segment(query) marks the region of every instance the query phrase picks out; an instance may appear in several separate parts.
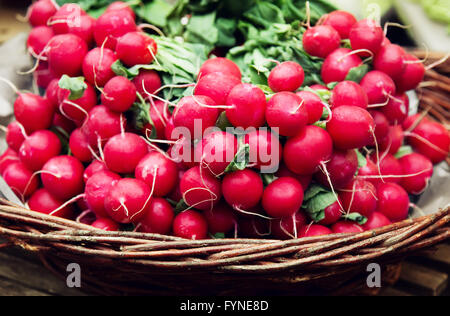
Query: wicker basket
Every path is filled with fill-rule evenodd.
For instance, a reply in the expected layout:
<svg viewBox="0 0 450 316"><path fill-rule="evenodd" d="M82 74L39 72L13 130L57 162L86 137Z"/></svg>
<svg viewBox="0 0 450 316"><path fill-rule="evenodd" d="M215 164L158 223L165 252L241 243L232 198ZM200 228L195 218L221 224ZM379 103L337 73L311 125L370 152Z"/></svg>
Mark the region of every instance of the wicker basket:
<svg viewBox="0 0 450 316"><path fill-rule="evenodd" d="M450 208L439 210L434 214L415 219L411 219L372 231L354 234L323 236L282 241L262 239L218 239L191 241L169 236L128 232L104 232L82 224L30 211L5 200L0 200L0 234L8 239L12 245L37 253L47 267L64 278L67 276L66 268L69 263L79 263L82 270L82 290L98 294L119 295L195 295L278 294L331 294L366 293L367 287L365 283L367 263L379 263L384 270L384 283L398 278L398 263L405 257L416 251L429 247L450 238ZM435 118L448 124L450 83L449 78L432 70L427 72L426 83L418 91L422 101L421 105Z"/></svg>

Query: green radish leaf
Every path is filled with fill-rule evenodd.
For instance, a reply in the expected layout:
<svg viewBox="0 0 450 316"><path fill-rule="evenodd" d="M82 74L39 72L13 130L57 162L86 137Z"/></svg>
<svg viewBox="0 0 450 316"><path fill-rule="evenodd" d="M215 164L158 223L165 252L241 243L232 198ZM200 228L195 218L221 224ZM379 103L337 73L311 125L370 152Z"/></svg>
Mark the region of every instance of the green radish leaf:
<svg viewBox="0 0 450 316"><path fill-rule="evenodd" d="M338 84L340 82L332 82L326 85L326 86L329 90L333 90Z"/></svg>
<svg viewBox="0 0 450 316"><path fill-rule="evenodd" d="M369 69L369 67L367 64L363 64L357 67L351 68L345 79L347 81L353 81L357 83L361 83L360 82L364 76L368 73Z"/></svg>
<svg viewBox="0 0 450 316"><path fill-rule="evenodd" d="M275 174L262 173L261 175L263 182L264 185L267 186L273 182L274 181L278 179L279 178L275 176Z"/></svg>
<svg viewBox="0 0 450 316"><path fill-rule="evenodd" d="M177 204L175 207L174 211L175 215L177 215L182 212L188 209L189 207L184 200L185 199L181 199Z"/></svg>
<svg viewBox="0 0 450 316"><path fill-rule="evenodd" d="M225 233L217 233L213 235L212 234L213 239L224 239L225 237Z"/></svg>
<svg viewBox="0 0 450 316"><path fill-rule="evenodd" d="M414 152L411 146L407 145L403 146L401 146L398 151L395 155L395 158L399 159Z"/></svg>
<svg viewBox="0 0 450 316"><path fill-rule="evenodd" d="M323 186L312 184L307 190L304 195L304 201L308 201L316 196L321 193L328 193L329 191L325 188Z"/></svg>
<svg viewBox="0 0 450 316"><path fill-rule="evenodd" d="M302 206L315 222L319 222L321 220L325 218L324 210L329 206L337 201L335 194L332 192L324 190L327 192L320 192L315 195L311 198Z"/></svg>
<svg viewBox="0 0 450 316"><path fill-rule="evenodd" d="M364 216L356 212L353 213L345 214L341 217L344 219L349 221L353 221L359 224L359 225L363 225L367 223L368 219Z"/></svg>
<svg viewBox="0 0 450 316"><path fill-rule="evenodd" d="M219 116L219 117L216 123L216 126L222 130L223 131L224 131L228 128L233 126L229 121L226 115L226 113L224 110Z"/></svg>
<svg viewBox="0 0 450 316"><path fill-rule="evenodd" d="M159 27L165 27L168 23L167 19L172 10L173 6L166 1L162 0L154 0L144 3L143 5L136 7L135 11L139 17L151 24L155 25Z"/></svg>
<svg viewBox="0 0 450 316"><path fill-rule="evenodd" d="M154 70L160 72L165 72L165 69L161 66L155 63L147 65L136 65L130 68L126 68L119 59L116 62L112 64L111 68L116 75L125 77L131 80L132 79L138 75L141 70Z"/></svg>
<svg viewBox="0 0 450 316"><path fill-rule="evenodd" d="M319 90L311 89L310 87L306 87L302 90L306 91L311 92L315 94L320 97L322 101L328 103L331 98L332 92L333 91L325 90Z"/></svg>
<svg viewBox="0 0 450 316"><path fill-rule="evenodd" d="M65 89L70 91L70 94L68 98L70 100L76 100L82 97L84 93L84 92L87 88L87 84L85 82L85 78L83 77L70 77L66 75L63 75L59 81L58 84L61 89Z"/></svg>
<svg viewBox="0 0 450 316"><path fill-rule="evenodd" d="M352 47L351 48L351 43L349 39L345 39L341 40L341 47L351 49Z"/></svg>
<svg viewBox="0 0 450 316"><path fill-rule="evenodd" d="M250 148L249 144L245 144L241 145L233 160L227 167L225 170L225 173L229 173L234 172L240 170L244 170L249 165L250 161Z"/></svg>
<svg viewBox="0 0 450 316"><path fill-rule="evenodd" d="M356 155L357 155L358 163L358 169L366 166L367 164L367 160L358 149L355 149Z"/></svg>

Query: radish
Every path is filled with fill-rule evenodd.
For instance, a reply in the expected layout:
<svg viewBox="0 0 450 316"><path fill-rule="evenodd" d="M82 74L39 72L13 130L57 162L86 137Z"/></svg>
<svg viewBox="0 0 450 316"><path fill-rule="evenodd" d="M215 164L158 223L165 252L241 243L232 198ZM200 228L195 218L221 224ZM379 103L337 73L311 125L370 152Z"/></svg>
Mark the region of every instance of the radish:
<svg viewBox="0 0 450 316"><path fill-rule="evenodd" d="M279 127L279 134L285 136L296 136L307 124L309 119L308 112L303 100L297 95L291 92L281 92L274 95L267 104L266 113L266 120L270 127Z"/></svg>
<svg viewBox="0 0 450 316"><path fill-rule="evenodd" d="M405 92L401 94L396 94L391 97L386 105L380 108L380 110L386 117L389 121L391 125L397 125L397 124L401 125L407 117L409 112L409 98Z"/></svg>
<svg viewBox="0 0 450 316"><path fill-rule="evenodd" d="M206 239L208 231L208 226L204 216L197 212L190 210L188 210L181 213L176 216L173 222L173 232L175 236L187 239L196 240Z"/></svg>
<svg viewBox="0 0 450 316"><path fill-rule="evenodd" d="M327 187L333 186L333 188L340 189L346 187L350 182L353 178L358 168L358 159L355 150L351 150L343 151L335 150L332 155L330 161L326 163L326 168L328 172L330 180L329 182L327 175L323 172L325 170L319 171L315 174L315 179L321 184Z"/></svg>
<svg viewBox="0 0 450 316"><path fill-rule="evenodd" d="M32 56L37 57L42 54L43 55L47 55L44 51L47 47L47 45L50 41L54 35L52 28L45 26L39 26L32 29L29 34L27 40L27 47L29 51Z"/></svg>
<svg viewBox="0 0 450 316"><path fill-rule="evenodd" d="M141 180L153 188L155 197L162 197L167 195L174 190L178 182L178 169L176 164L157 151L152 151L140 160L135 170L135 177Z"/></svg>
<svg viewBox="0 0 450 316"><path fill-rule="evenodd" d="M21 160L30 170L35 171L40 170L44 165L47 161L54 157L59 155L62 147L59 139L53 132L46 130L41 130L33 133L28 137L24 141L21 146L19 150L19 156Z"/></svg>
<svg viewBox="0 0 450 316"><path fill-rule="evenodd" d="M389 126L388 133L378 144L381 152L387 152L393 155L395 155L398 151L402 145L404 140L404 132L401 126L397 125L393 125L395 126Z"/></svg>
<svg viewBox="0 0 450 316"><path fill-rule="evenodd" d="M92 147L98 149L102 145L106 143L110 138L116 135L121 133L126 123L125 119L120 114L110 111L106 106L101 105L93 108L89 113L88 119L86 124L83 130L88 137L89 142Z"/></svg>
<svg viewBox="0 0 450 316"><path fill-rule="evenodd" d="M299 232L299 236L303 238L304 237L314 237L318 236L329 235L333 233L330 229L324 226L320 225L308 225L302 227Z"/></svg>
<svg viewBox="0 0 450 316"><path fill-rule="evenodd" d="M373 63L375 70L381 71L385 73L394 79L399 77L403 72L405 67L404 60L405 52L403 48L398 45L393 44L389 44L382 47L375 57Z"/></svg>
<svg viewBox="0 0 450 316"><path fill-rule="evenodd" d="M84 76L89 83L96 86L103 87L109 80L115 76L115 74L110 67L117 61L117 56L112 50L105 48L96 47L88 52L85 57L82 64L82 71Z"/></svg>
<svg viewBox="0 0 450 316"><path fill-rule="evenodd" d="M259 238L269 236L271 233L271 221L258 217L254 217L252 218L239 218L238 221L239 236L247 238Z"/></svg>
<svg viewBox="0 0 450 316"><path fill-rule="evenodd" d="M379 166L381 173L380 179L384 180L388 182L399 183L401 180L401 176L403 173L402 167L398 160L394 156L390 154L384 153L380 158ZM378 160L375 152L370 158L378 167Z"/></svg>
<svg viewBox="0 0 450 316"><path fill-rule="evenodd" d="M333 149L333 145L331 137L326 131L319 127L315 126L307 126L296 136L288 140L285 145L283 154L285 163L289 170L297 174L304 175L310 175L315 173L318 169L320 165L325 163L331 157Z"/></svg>
<svg viewBox="0 0 450 316"><path fill-rule="evenodd" d="M222 195L220 181L209 173L204 171L199 167L193 167L184 173L183 177L181 178L179 186L184 200L187 205L194 208L205 211L213 208L219 202Z"/></svg>
<svg viewBox="0 0 450 316"><path fill-rule="evenodd" d="M374 70L367 73L363 78L360 83L360 84L363 89L367 94L369 103L371 105L377 105L386 104L391 95L392 97L396 92L396 87L394 81L387 75L383 72Z"/></svg>
<svg viewBox="0 0 450 316"><path fill-rule="evenodd" d="M183 97L178 103L174 111L173 115L174 127L185 127L190 133L190 137L193 139L198 139L203 137L203 134L207 128L214 126L219 116L219 110L213 106L215 106L215 102L210 98L206 96L191 96Z"/></svg>
<svg viewBox="0 0 450 316"><path fill-rule="evenodd" d="M151 97L148 93L152 94L156 92L161 86L161 79L157 72L152 70L141 70L138 75L132 81L135 86L138 93L145 98L148 99Z"/></svg>
<svg viewBox="0 0 450 316"><path fill-rule="evenodd" d="M226 58L219 57L217 58L210 59L204 62L199 71L198 77L199 79L202 77L212 73L221 73L233 76L240 80L241 80L241 72L238 66L232 61Z"/></svg>
<svg viewBox="0 0 450 316"><path fill-rule="evenodd" d="M382 28L373 20L368 19L364 19L354 24L351 29L349 35L351 46L353 50L369 50L373 55L377 54L380 49L383 42L384 37L384 33ZM371 56L366 52L358 54L364 57Z"/></svg>
<svg viewBox="0 0 450 316"><path fill-rule="evenodd" d="M160 234L166 235L170 233L175 215L172 207L165 199L161 198L153 198L149 204L147 211L140 221L139 231L147 233Z"/></svg>
<svg viewBox="0 0 450 316"><path fill-rule="evenodd" d="M300 183L296 179L288 177L279 178L267 186L264 191L262 199L262 206L269 216L276 218L280 218L292 216L299 210L303 202L303 189Z"/></svg>
<svg viewBox="0 0 450 316"><path fill-rule="evenodd" d="M14 103L14 114L16 119L25 129L27 133L31 133L38 130L47 129L51 126L52 121L55 109L50 102L46 99L34 94L30 93L20 93L18 97Z"/></svg>
<svg viewBox="0 0 450 316"><path fill-rule="evenodd" d="M191 140L181 137L174 145L169 148L168 153L172 160L177 164L180 169L184 169L186 170L194 167L198 165L198 161L196 161L195 156L195 152ZM201 169L206 169L205 167Z"/></svg>
<svg viewBox="0 0 450 316"><path fill-rule="evenodd" d="M36 82L36 85L41 88L46 89L52 80L57 79L60 77L53 73L53 72L49 67L47 62L43 61L41 61L37 67L33 74L33 77Z"/></svg>
<svg viewBox="0 0 450 316"><path fill-rule="evenodd" d="M82 39L90 46L94 43L94 39L93 32L96 21L94 18L88 15L82 15L77 19L79 19L77 23L69 23L68 26L68 33L73 34L78 36Z"/></svg>
<svg viewBox="0 0 450 316"><path fill-rule="evenodd" d="M363 229L367 231L372 230L392 224L391 222L386 216L379 212L374 212L368 219L366 223L362 225Z"/></svg>
<svg viewBox="0 0 450 316"><path fill-rule="evenodd" d="M225 105L229 94L232 89L241 82L236 76L228 74L215 72L217 73L210 73L206 75L202 75L195 87L194 94L197 95L202 95L210 97L216 104L221 105Z"/></svg>
<svg viewBox="0 0 450 316"><path fill-rule="evenodd" d="M186 171L181 169L178 170L178 176L177 178L176 187L166 197L174 201L181 201L183 198L182 194L180 190L179 183L181 180L181 179Z"/></svg>
<svg viewBox="0 0 450 316"><path fill-rule="evenodd" d="M409 211L410 200L406 191L402 187L397 184L393 183L382 183L377 187L378 206L377 210L384 215L393 222L398 222L403 220L407 218Z"/></svg>
<svg viewBox="0 0 450 316"><path fill-rule="evenodd" d="M52 26L52 28L55 34L65 34L69 32L69 26L76 26L80 24L80 17L87 14L78 4L72 3L64 3L57 11L49 20L47 24Z"/></svg>
<svg viewBox="0 0 450 316"><path fill-rule="evenodd" d="M293 92L300 88L304 81L305 76L304 71L301 65L295 62L284 62L276 66L270 73L268 79L268 84L272 91L276 92L280 92L284 91Z"/></svg>
<svg viewBox="0 0 450 316"><path fill-rule="evenodd" d="M423 80L425 73L425 68L421 61L415 56L407 53L404 57L404 61L405 65L404 69L401 75L397 78L395 78L395 82L397 86L398 92L404 92L410 90L414 90Z"/></svg>
<svg viewBox="0 0 450 316"><path fill-rule="evenodd" d="M321 58L325 58L334 51L340 47L341 38L337 30L335 30L332 26L326 25L317 25L319 26L312 27L306 30L307 31L303 34L303 38L302 40L304 49L309 55Z"/></svg>
<svg viewBox="0 0 450 316"><path fill-rule="evenodd" d="M139 64L144 65L151 64L153 61L157 53L157 45L155 41L149 36L142 32L128 32L122 36L117 39L117 43L115 49L116 53L118 57L126 66L131 67Z"/></svg>
<svg viewBox="0 0 450 316"><path fill-rule="evenodd" d="M264 172L276 172L282 159L282 155L283 149L281 145L278 137L273 133L264 128L260 128L260 129L250 132L244 136L244 144L249 144L249 157L250 163L254 163L256 168L258 168Z"/></svg>
<svg viewBox="0 0 450 316"><path fill-rule="evenodd" d="M86 183L91 176L98 172L105 171L109 171L104 163L98 160L94 160L87 166L83 174L83 179L85 183Z"/></svg>
<svg viewBox="0 0 450 316"><path fill-rule="evenodd" d="M83 178L83 174L84 170L83 166L79 160L71 156L58 156L50 159L43 167L41 173L41 177L43 185L55 198L62 200L67 200L74 197L82 192L84 187Z"/></svg>
<svg viewBox="0 0 450 316"><path fill-rule="evenodd" d="M102 104L106 106L111 110L117 112L124 112L130 109L134 103L136 99L136 89L133 83L126 78L120 76L116 76L107 82L103 90L101 97Z"/></svg>
<svg viewBox="0 0 450 316"><path fill-rule="evenodd" d="M175 130L174 122L173 120L173 116L169 116L171 117L167 120L166 125L164 131L164 135L166 140L177 141L181 136Z"/></svg>
<svg viewBox="0 0 450 316"><path fill-rule="evenodd" d="M94 37L96 42L99 47L103 45L107 48L114 50L116 48L117 40L120 37L130 32L134 32L137 28L133 16L126 10L113 10L105 12L98 18L94 27Z"/></svg>
<svg viewBox="0 0 450 316"><path fill-rule="evenodd" d="M59 101L58 94L60 94L59 79L60 78L56 78L50 81L45 92L45 97L52 105L55 109L57 109L59 105Z"/></svg>
<svg viewBox="0 0 450 316"><path fill-rule="evenodd" d="M324 107L322 101L319 96L314 93L307 91L301 91L296 93L296 95L300 97L302 101L304 106L306 107L308 115L308 120L307 124L310 125L315 123L321 119L323 113L323 109Z"/></svg>
<svg viewBox="0 0 450 316"><path fill-rule="evenodd" d="M307 224L307 217L303 212L299 211L292 216L279 219L275 219L270 221L271 227L271 232L273 236L277 238L282 240L286 240L294 238L298 238L299 233L302 228Z"/></svg>
<svg viewBox="0 0 450 316"><path fill-rule="evenodd" d="M401 178L400 185L410 194L420 195L426 189L431 178L433 174L433 165L431 161L423 155L416 153L411 153L400 158L399 162L402 167L403 171L403 178Z"/></svg>
<svg viewBox="0 0 450 316"><path fill-rule="evenodd" d="M105 163L109 170L118 173L126 174L129 173L134 173L136 167L140 161L148 152L148 146L144 139L133 133L121 133L110 138L107 142L104 148L104 157Z"/></svg>
<svg viewBox="0 0 450 316"><path fill-rule="evenodd" d="M108 5L108 6L105 11L105 12L116 11L124 11L128 12L135 20L135 14L133 10L128 3L120 1L115 1Z"/></svg>
<svg viewBox="0 0 450 316"><path fill-rule="evenodd" d="M90 149L88 138L82 131L81 129L76 129L70 134L69 143L70 151L73 156L82 162L90 162L93 158L92 149Z"/></svg>
<svg viewBox="0 0 450 316"><path fill-rule="evenodd" d="M57 35L52 38L48 44L48 59L49 69L55 74L59 76L66 74L67 75L73 77L81 74L82 67L84 58L88 52L88 48L86 42L78 36L73 34L63 34L61 35Z"/></svg>
<svg viewBox="0 0 450 316"><path fill-rule="evenodd" d="M226 174L222 182L222 191L225 201L236 210L241 211L247 211L257 206L261 200L264 191L263 182L259 174L249 169L245 169ZM251 191L246 189L251 188Z"/></svg>
<svg viewBox="0 0 450 316"><path fill-rule="evenodd" d="M327 226L330 225L337 223L342 216L341 204L343 204L339 201L335 201L334 203L328 206L324 209L324 218L318 222L318 224Z"/></svg>
<svg viewBox="0 0 450 316"><path fill-rule="evenodd" d="M281 164L278 170L275 174L276 177L292 177L298 180L301 184L304 189L308 188L312 180L312 175L299 175L294 173L288 169L284 163L282 164Z"/></svg>
<svg viewBox="0 0 450 316"><path fill-rule="evenodd" d="M380 171L378 167L370 158L371 157L367 157L366 160L366 165L359 168L357 178L365 180L371 183L376 187L381 181L382 176L380 175Z"/></svg>
<svg viewBox="0 0 450 316"><path fill-rule="evenodd" d="M353 106L341 106L333 110L333 114L331 119L327 124L327 130L333 141L336 148L344 150L347 149L354 149L363 147L368 145L372 142L375 128L375 123L371 115L365 110L359 107Z"/></svg>
<svg viewBox="0 0 450 316"><path fill-rule="evenodd" d="M89 209L95 213L97 217L101 218L109 216L106 210L104 201L112 186L115 183L121 179L121 177L115 173L106 170L97 172L90 177L86 182L85 191L85 200Z"/></svg>
<svg viewBox="0 0 450 316"><path fill-rule="evenodd" d="M321 74L323 81L327 84L333 82L337 82L344 81L348 74L351 69L362 65L362 61L360 57L355 54L352 54L352 50L345 48L339 48L335 50L335 51L328 55L324 62L322 67Z"/></svg>
<svg viewBox="0 0 450 316"><path fill-rule="evenodd" d="M345 210L349 213L356 212L366 217L368 217L376 210L377 206L377 190L373 184L367 181L359 179L355 179L344 189L339 193L339 197Z"/></svg>
<svg viewBox="0 0 450 316"><path fill-rule="evenodd" d="M68 219L72 219L74 215L74 209L69 205L65 206L62 208L64 201L59 200L52 195L47 189L41 188L32 194L28 201L28 205L31 210L41 213Z"/></svg>
<svg viewBox="0 0 450 316"><path fill-rule="evenodd" d="M29 23L34 27L42 26L46 26L48 21L57 11L57 9L54 4L51 0L40 0L35 2L29 7L27 15Z"/></svg>
<svg viewBox="0 0 450 316"><path fill-rule="evenodd" d="M371 110L369 112L372 117L373 117L375 126L374 133L376 140L377 144L380 144L381 141L389 135L390 129L389 123L387 119L384 114L379 111ZM375 141L372 136L372 144L375 144Z"/></svg>
<svg viewBox="0 0 450 316"><path fill-rule="evenodd" d="M246 83L242 83L233 88L228 96L226 104L232 108L226 110L226 116L233 126L237 127L241 127L244 129L251 127L257 128L262 126L265 122L266 98L264 92L259 87Z"/></svg>
<svg viewBox="0 0 450 316"><path fill-rule="evenodd" d="M342 81L336 85L332 92L330 103L334 108L345 105L348 106L356 106L365 109L368 107L368 97L366 93L363 89L358 83L351 81Z"/></svg>
<svg viewBox="0 0 450 316"><path fill-rule="evenodd" d="M76 124L81 125L83 121L87 118L89 112L97 103L97 95L94 88L90 83L86 83L86 88L83 93L81 97L75 100L69 100L70 91L65 89L59 89L59 97L60 101L59 108L60 112L67 118L75 122Z"/></svg>
<svg viewBox="0 0 450 316"><path fill-rule="evenodd" d="M106 211L110 218L119 223L125 224L134 223L139 223L141 219L145 217L152 199L152 191L150 187L140 180L128 178L124 178L113 183L108 192L104 200L104 204Z"/></svg>
<svg viewBox="0 0 450 316"><path fill-rule="evenodd" d="M218 176L223 174L230 163L233 161L238 150L238 143L236 138L233 134L220 131L214 132L207 135L199 142L197 144L195 148L195 161L200 162L200 166L204 169L209 170L213 175Z"/></svg>
<svg viewBox="0 0 450 316"><path fill-rule="evenodd" d="M143 134L147 136L147 135L151 135L153 128L157 129L156 130L156 137L159 139L165 139L165 131L167 126L169 125L168 122L170 115L169 109L168 108L167 103L159 100L153 101L155 102L150 102L149 107L149 112L151 120L153 124L147 123L143 128Z"/></svg>
<svg viewBox="0 0 450 316"><path fill-rule="evenodd" d="M322 85L318 84L314 84L315 85L311 85L309 88L313 90L319 91L322 90L326 91L330 90L326 87Z"/></svg>
<svg viewBox="0 0 450 316"><path fill-rule="evenodd" d="M15 163L20 162L20 159L18 155L15 151L10 148L7 148L5 152L0 156L0 175L3 175L4 171L6 170L8 166Z"/></svg>
<svg viewBox="0 0 450 316"><path fill-rule="evenodd" d="M350 13L345 11L337 10L324 16L322 24L325 25L329 25L335 29L339 34L342 39L348 39L350 31L353 25L357 23L356 18Z"/></svg>
<svg viewBox="0 0 450 316"><path fill-rule="evenodd" d="M364 230L362 227L354 222L348 221L339 221L333 225L331 229L332 229L333 233L338 234L357 233L363 232Z"/></svg>
<svg viewBox="0 0 450 316"><path fill-rule="evenodd" d="M213 234L222 233L226 233L232 230L236 225L236 219L235 215L233 211L229 206L224 203L219 203L213 210L209 210L203 213L208 224L209 232Z"/></svg>
<svg viewBox="0 0 450 316"><path fill-rule="evenodd" d="M106 231L119 231L120 227L116 222L110 219L106 218L99 218L95 220L91 225L92 226L99 229Z"/></svg>
<svg viewBox="0 0 450 316"><path fill-rule="evenodd" d="M21 125L21 124L16 121L14 121L9 124L8 125L6 129L6 136L5 134L6 141L9 147L13 150L17 152L24 141L26 136L24 129Z"/></svg>
<svg viewBox="0 0 450 316"><path fill-rule="evenodd" d="M27 168L26 165L20 162L16 162L14 163L10 163L5 169L2 174L3 178L8 185L17 196L23 200L24 200L32 194L38 189L39 183L38 178L34 176L32 171Z"/></svg>

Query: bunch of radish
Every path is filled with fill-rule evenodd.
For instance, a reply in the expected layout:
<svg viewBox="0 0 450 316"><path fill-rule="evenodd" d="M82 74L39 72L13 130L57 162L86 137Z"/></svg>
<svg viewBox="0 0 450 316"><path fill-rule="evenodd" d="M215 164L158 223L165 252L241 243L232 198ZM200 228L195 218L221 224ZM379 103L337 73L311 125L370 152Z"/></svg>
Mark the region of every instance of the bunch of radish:
<svg viewBox="0 0 450 316"><path fill-rule="evenodd" d="M15 121L6 127L6 139L9 147L0 159L0 172L13 191L34 211L80 221L105 230L132 229L143 232L165 234L191 239L234 237L267 237L283 239L339 233L361 232L406 219L411 208L410 195L419 195L425 190L433 173L433 165L444 161L449 155L450 137L445 127L421 114L409 116L409 101L405 91L415 89L423 79L425 69L421 61L388 40L380 26L372 20L358 21L348 12L336 11L323 17L316 26L308 27L302 38L304 50L310 55L324 60L321 74L322 84L309 87L303 85L305 75L302 66L294 62L278 63L271 72L265 87L242 81L240 68L228 58L216 57L207 60L200 68L191 93L175 103L162 98L160 73L142 69L133 80L115 74L111 67L118 60L127 67L158 62L157 43L136 25L134 12L124 3L115 2L97 19L90 17L77 5L69 3L57 8L52 0L39 0L30 7L28 17L33 28L27 42L29 52L36 58L35 81L45 92L44 96L16 91L18 96L14 104ZM144 102L148 108L148 124L138 130L129 111L136 102ZM350 72L365 65L371 68L359 82L348 80ZM67 81L85 86L81 94L64 88ZM231 132L223 126L238 128Z"/></svg>

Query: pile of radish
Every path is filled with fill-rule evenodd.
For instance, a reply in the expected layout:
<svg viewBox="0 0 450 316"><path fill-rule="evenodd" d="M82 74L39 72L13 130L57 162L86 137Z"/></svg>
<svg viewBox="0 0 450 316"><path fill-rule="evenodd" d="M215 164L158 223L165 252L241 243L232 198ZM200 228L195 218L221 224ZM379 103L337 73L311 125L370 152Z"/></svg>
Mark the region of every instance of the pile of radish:
<svg viewBox="0 0 450 316"><path fill-rule="evenodd" d="M112 66L119 60L124 67L158 64L158 44L136 24L134 11L124 3L115 2L97 19L90 17L77 4L66 4L57 8L52 0L39 0L30 7L28 18L33 27L27 42L29 53L36 58L35 81L44 93L40 95L18 91L14 107L15 120L6 127L7 151L0 157L0 172L6 182L31 210L82 222L104 230L132 230L195 239L237 237L285 239L369 230L406 219L414 206L409 197L420 194L426 189L433 172L433 166L445 160L449 155L450 137L445 127L421 114L409 116L409 101L406 92L416 88L422 81L426 69L422 62L387 39L381 26L369 19L358 21L348 12L335 11L323 17L316 26L308 26L302 40L305 53L323 60L320 85L303 86L305 74L301 65L295 62L274 63L266 86L244 82L239 67L228 58L211 56L198 70L198 76L184 97L174 102L164 99L161 72L143 67L133 79L117 75ZM143 128L137 128L131 109L137 103L146 105L148 122ZM368 67L361 77L355 80L349 75Z"/></svg>

